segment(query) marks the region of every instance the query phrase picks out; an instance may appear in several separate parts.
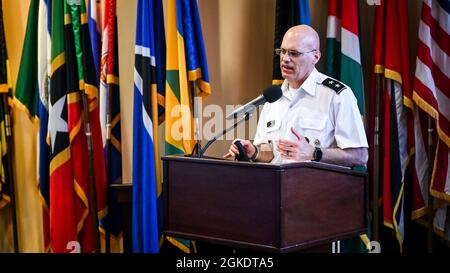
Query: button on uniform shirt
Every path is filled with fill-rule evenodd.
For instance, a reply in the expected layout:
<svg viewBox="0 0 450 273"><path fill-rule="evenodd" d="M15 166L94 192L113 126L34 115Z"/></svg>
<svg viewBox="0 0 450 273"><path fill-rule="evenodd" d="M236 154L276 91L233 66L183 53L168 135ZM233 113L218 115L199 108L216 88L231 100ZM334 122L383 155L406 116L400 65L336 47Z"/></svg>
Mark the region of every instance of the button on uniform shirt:
<svg viewBox="0 0 450 273"><path fill-rule="evenodd" d="M290 130L291 126L304 137L308 137L310 145L323 148L353 148L368 147L367 140L361 116L358 109L356 98L350 88L342 83L327 76L314 69L299 89L292 89L286 80L282 85L283 96L275 102L265 104L260 116L254 141L254 145L265 143L271 146L274 153L273 163L284 163L293 161L282 159L276 148L278 139L298 140ZM335 89L330 88L331 83Z"/></svg>

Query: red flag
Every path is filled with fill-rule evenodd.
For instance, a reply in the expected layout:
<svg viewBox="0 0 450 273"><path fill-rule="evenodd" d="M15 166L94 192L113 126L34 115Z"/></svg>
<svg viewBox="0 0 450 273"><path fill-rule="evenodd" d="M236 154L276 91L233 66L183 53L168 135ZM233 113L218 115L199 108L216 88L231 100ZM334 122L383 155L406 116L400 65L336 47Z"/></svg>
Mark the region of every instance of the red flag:
<svg viewBox="0 0 450 273"><path fill-rule="evenodd" d="M450 83L450 38L450 5L448 1L440 1L424 0L422 10L421 20L419 24L418 45L415 76L414 83L414 92L413 96L414 100L420 108L436 121L437 133L433 137L437 140L436 153L431 179L430 193L434 196L443 200L450 201L450 175L449 160L450 154L449 150L450 144L450 93L449 89ZM429 172L427 169L428 162L426 157L421 157L422 161L415 161L418 166L420 163L423 168L422 174L419 178L420 184L417 188L422 190L415 195L422 195L423 199L427 200L427 180ZM436 212L434 224L437 231L445 230L445 225L450 225L450 219L445 219L446 212L441 209ZM416 143L421 143L424 147L427 142L422 140L429 135L424 131L427 127L423 122L423 117L415 116L416 126L422 125L421 130L416 130ZM416 112L420 114L421 110Z"/></svg>
<svg viewBox="0 0 450 273"><path fill-rule="evenodd" d="M90 183L94 183L95 186L97 214L99 222L107 215L106 196L106 174L100 125L98 107L98 91L96 75L87 21L82 19L87 17L85 3L82 1L80 6L71 6L71 13L73 24L81 21L80 25L74 26L73 31L75 40L80 42L75 44L75 51L79 57L75 65L78 71L77 78L77 90L81 90L85 92L88 98L89 118L91 132L93 173L93 181L89 181L89 172L88 165L91 160L88 156L88 145L84 129L85 125L82 116L82 104L80 92L74 98L73 104L69 104L69 124L72 148L72 155L76 154L80 160L74 160L73 169L77 179L79 176L80 196L84 193L83 201L87 209L94 204L86 203L89 192ZM83 212L82 218L86 222L80 222L79 231L79 238L83 252L91 252L95 250L96 245L95 230L93 224L93 217L88 210Z"/></svg>
<svg viewBox="0 0 450 273"><path fill-rule="evenodd" d="M450 19L449 4L445 2L441 5L440 1L425 0L423 3L422 16L419 26L419 33L416 71L414 85L414 100L418 106L428 113L432 117L436 120L439 138L435 165L433 171L431 193L438 198L450 201L450 195L449 166L448 162L450 141L450 94L449 90L450 82L450 50L449 46L450 40Z"/></svg>
<svg viewBox="0 0 450 273"><path fill-rule="evenodd" d="M52 12L52 53L50 98L49 121L49 132L51 144L50 179L50 223L51 247L53 252L67 252L66 248L69 242L73 241L77 241L77 222L75 208L75 200L74 183L72 171L70 146L68 130L67 103L67 70L65 58L65 38L62 36L68 33L64 23L64 3L61 1L53 1Z"/></svg>
<svg viewBox="0 0 450 273"><path fill-rule="evenodd" d="M52 56L56 56L52 63L52 83L51 87L50 130L52 142L51 181L50 197L51 195L50 217L52 249L56 252L65 252L70 241L79 241L82 252L93 252L96 246L95 232L92 215L88 212L91 205L89 196L90 176L89 169L88 146L85 131L85 119L82 100L81 90L85 90L89 98L89 113L92 136L93 156L93 175L95 179L97 205L99 219L106 214L106 179L101 136L100 131L98 113L97 91L95 81L95 74L88 32L87 23L83 22L79 25L82 13L79 6L70 6L66 3L61 3L53 1L53 20L52 29L56 35L64 33L64 39L53 37L52 50Z"/></svg>
<svg viewBox="0 0 450 273"><path fill-rule="evenodd" d="M121 122L120 99L119 76L118 41L117 27L116 4L116 0L107 0L105 7L105 23L103 35L102 57L106 60L101 64L107 67L101 71L103 76L100 88L100 104L98 108L100 113L100 120L102 128L103 141L108 185L116 183L121 183L122 177L121 140ZM121 224L121 209L117 199L117 191L110 189L108 197L108 221L101 222L101 226L107 228L111 237L111 250L117 249L120 244L120 236L122 231ZM109 138L105 139L108 134ZM110 126L108 129L108 122Z"/></svg>
<svg viewBox="0 0 450 273"><path fill-rule="evenodd" d="M374 74L382 74L383 82L380 87L380 107L382 112L380 121L381 135L380 167L383 179L382 191L383 199L383 218L384 224L394 230L401 249L404 235L403 226L403 203L404 179L409 159L414 151L413 117L412 112L413 105L411 97L412 91L409 73L410 69L409 59L408 30L408 5L407 0L381 1L380 5L376 7L374 65ZM371 93L372 97L377 96L373 87ZM374 117L370 118L374 123ZM374 79L372 86L374 87Z"/></svg>

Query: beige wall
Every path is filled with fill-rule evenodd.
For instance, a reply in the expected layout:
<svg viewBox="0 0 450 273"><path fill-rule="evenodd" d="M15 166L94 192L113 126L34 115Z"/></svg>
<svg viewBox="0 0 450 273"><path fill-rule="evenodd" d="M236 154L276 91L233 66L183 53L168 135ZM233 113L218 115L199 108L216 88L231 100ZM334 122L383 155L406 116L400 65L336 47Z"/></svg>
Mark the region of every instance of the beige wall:
<svg viewBox="0 0 450 273"><path fill-rule="evenodd" d="M203 105L218 104L225 110L225 105L234 105L247 102L260 94L263 89L271 83L275 0L198 0L208 60L209 72L213 94L207 98ZM21 251L28 252L42 251L41 218L36 181L35 148L36 139L33 126L24 113L14 110L15 154L15 174L17 189ZM124 182L131 182L132 172L132 147L134 44L137 0L117 0L118 10L119 52L121 97L123 176ZM10 57L13 82L16 81L26 23L28 8L30 0L3 0L3 4L8 52ZM372 35L374 8L362 0L359 3L361 14L361 35L362 61L367 84L369 79L372 45ZM328 0L310 0L312 26L317 29L322 39L321 48L324 54L325 44L326 23ZM419 0L409 1L411 29L411 63L414 64L415 48L421 4ZM226 151L230 141L217 141L208 151L208 155L220 156ZM6 221L9 216L7 210L1 210L0 215L0 234L11 231L10 221ZM12 250L11 240L0 240L0 252ZM323 71L323 61L318 64L318 69ZM255 132L251 131L246 134L251 138ZM207 122L209 118L204 118L202 122Z"/></svg>
<svg viewBox="0 0 450 273"><path fill-rule="evenodd" d="M43 250L41 210L37 186L36 169L36 128L33 124L23 112L13 109L13 129L15 150L14 157L14 170L16 190L19 242L21 252L39 252ZM16 83L27 19L30 0L23 0L19 1L11 0L3 0L3 6L5 30L8 54L10 60L11 74L14 87ZM5 227L7 232L11 235L12 230L9 207L7 209L0 211L0 230L0 234L4 234L1 229ZM13 245L11 236L6 240L0 240L0 251L13 251Z"/></svg>
<svg viewBox="0 0 450 273"><path fill-rule="evenodd" d="M133 79L134 67L134 49L136 18L137 0L119 0L117 3L118 28L119 42L119 69L121 98L122 150L123 178L123 182L131 182L132 178L132 160L133 116L133 105L134 83Z"/></svg>

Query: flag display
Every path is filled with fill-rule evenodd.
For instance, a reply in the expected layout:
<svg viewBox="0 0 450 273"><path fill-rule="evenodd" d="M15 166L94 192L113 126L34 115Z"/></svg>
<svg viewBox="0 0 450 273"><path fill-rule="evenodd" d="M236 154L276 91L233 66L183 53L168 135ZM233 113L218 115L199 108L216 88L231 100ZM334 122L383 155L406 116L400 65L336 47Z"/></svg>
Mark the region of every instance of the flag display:
<svg viewBox="0 0 450 273"><path fill-rule="evenodd" d="M76 190L79 195L84 197L89 195L89 191L90 183L94 183L95 189L95 198L97 210L98 218L100 222L104 219L107 213L106 178L106 174L98 106L98 86L92 52L87 19L87 12L85 4L82 0L79 5L66 3L66 18L70 16L72 23L75 59L74 68L76 68L75 78L76 86L72 86L71 76L74 75L72 69L72 62L69 62L70 56L68 52L68 73L70 73L68 78L69 88L68 101L69 129L71 144L71 152L74 157L72 161L72 167L74 171L75 180L79 182L78 187L76 185ZM95 231L93 227L93 215L89 213L85 219L85 224L79 232L79 239L82 244L82 250L86 252L91 252L95 250ZM85 123L89 122L91 137L86 139L87 126L83 124L83 118ZM84 92L87 96L88 105L83 107L82 98ZM84 107L88 107L88 117L82 115ZM89 160L92 160L93 173L89 173ZM69 41L66 49L70 48L71 43ZM92 174L93 179L86 179ZM87 208L94 204L88 203ZM87 150L91 144L92 150ZM84 212L81 217L86 217ZM71 91L76 89L76 93ZM77 180L79 174L80 180Z"/></svg>
<svg viewBox="0 0 450 273"><path fill-rule="evenodd" d="M96 247L94 220L89 211L92 205L89 195L91 179L95 184L97 214L101 224L107 214L106 175L98 107L98 78L96 74L88 26L88 19L85 2L70 1L32 0L30 6L26 33L14 102L17 107L25 111L33 121L39 122L38 167L39 189L43 206L43 227L45 251L66 252L72 249L67 245L73 241L80 242L82 252L93 252ZM92 150L88 150L88 141L85 130L87 121L89 124ZM84 93L87 94L87 117L82 98ZM92 157L92 174L89 163Z"/></svg>
<svg viewBox="0 0 450 273"><path fill-rule="evenodd" d="M14 101L15 106L24 111L32 121L39 124L39 140L37 160L38 179L40 199L42 203L42 215L44 239L44 248L46 252L50 251L50 225L49 218L50 213L49 209L50 203L50 180L49 176L50 156L50 145L47 138L49 102L50 64L51 60L50 56L51 52L51 0L42 1L32 0L30 3L25 37L17 82L16 87Z"/></svg>
<svg viewBox="0 0 450 273"><path fill-rule="evenodd" d="M66 246L69 242L78 240L77 236L79 220L76 216L75 210L77 197L74 188L74 178L72 170L68 120L67 91L69 86L67 82L68 75L67 70L65 43L65 36L68 36L71 32L70 26L65 27L64 14L64 9L65 3L62 1L52 1L52 20L51 69L50 79L51 83L50 92L49 117L49 136L51 145L50 152L50 225L51 248L53 252L67 252Z"/></svg>
<svg viewBox="0 0 450 273"><path fill-rule="evenodd" d="M364 115L363 76L362 72L360 48L359 37L359 23L358 4L356 0L342 1L330 0L329 3L327 23L326 56L325 68L326 74L341 81L350 87L354 93L357 99L358 105L361 115ZM356 251L355 245L356 241L343 241L343 250L351 252ZM357 251L364 251L367 245L366 234L365 237L360 237L361 241L364 245Z"/></svg>
<svg viewBox="0 0 450 273"><path fill-rule="evenodd" d="M194 81L196 84L196 93L200 95L204 98L211 93L209 82L208 71L206 63L206 55L204 47L200 20L196 1L182 0L168 0L167 23L167 50L166 73L166 86L165 117L166 125L165 129L166 145L166 154L189 154L193 151L195 142L194 137L194 125L192 115L192 86L189 85Z"/></svg>
<svg viewBox="0 0 450 273"><path fill-rule="evenodd" d="M206 53L204 46L202 31L197 2L188 0L169 0L167 6L167 54L166 67L165 128L166 154L192 154L195 144L193 114L193 96L194 92L203 98L212 93L211 92L209 81ZM190 241L172 238L167 238L170 242L178 247L185 252L189 252L190 245ZM195 84L195 90L192 89Z"/></svg>
<svg viewBox="0 0 450 273"><path fill-rule="evenodd" d="M49 197L49 144L47 140L49 97L49 84L51 39L50 35L51 31L51 0L33 1L30 2L27 26L15 94L14 102L15 106L24 111L29 117L39 127L37 156L38 158L37 163L39 190L42 207L44 242L44 248L47 253L50 249L49 208L50 195Z"/></svg>
<svg viewBox="0 0 450 273"><path fill-rule="evenodd" d="M364 115L364 89L359 37L359 26L358 4L357 0L340 1L336 0L329 0L329 10L327 27L326 54L326 68L325 73L332 77L340 80L351 88L355 95L361 115Z"/></svg>
<svg viewBox="0 0 450 273"><path fill-rule="evenodd" d="M311 21L310 17L309 2L308 0L276 0L275 21L274 49L280 48L282 41L283 37L286 31L290 28L296 25L303 24L310 25ZM280 68L280 57L274 53L273 58L273 66L272 83L281 85L283 81Z"/></svg>
<svg viewBox="0 0 450 273"><path fill-rule="evenodd" d="M119 80L118 38L117 33L116 0L107 0L101 3L104 3L104 26L102 34L102 39L100 71L100 89L99 108L100 120L107 175L108 185L122 182L121 135L120 95ZM108 199L108 221L101 221L101 226L109 228L109 231L117 241L121 232L120 206L117 201L117 192L110 189Z"/></svg>
<svg viewBox="0 0 450 273"><path fill-rule="evenodd" d="M42 204L44 244L45 252L50 251L49 207L50 203L49 190L49 181L50 145L47 140L48 125L49 97L50 77L51 55L51 0L39 1L38 35L37 53L38 55L37 64L37 74L39 98L37 101L38 104L37 115L39 119L38 150L38 176L40 197Z"/></svg>
<svg viewBox="0 0 450 273"><path fill-rule="evenodd" d="M450 51L447 45L449 40L450 26L448 22L450 21L450 5L449 1L433 1L427 0L423 2L422 13L422 17L419 26L418 50L414 83L414 100L418 106L428 113L432 117L436 120L439 139L435 166L433 173L431 192L433 195L441 199L450 200L450 196L449 165L448 161L450 141L450 103L449 105L450 96L447 91L450 81L450 77L448 64L450 63Z"/></svg>
<svg viewBox="0 0 450 273"><path fill-rule="evenodd" d="M162 239L162 209L160 163L158 136L158 120L164 112L165 50L164 24L161 0L139 0L137 8L134 84L133 148L133 190L132 219L132 246L134 252L158 253Z"/></svg>
<svg viewBox="0 0 450 273"><path fill-rule="evenodd" d="M406 0L398 1L382 1L376 8L374 58L374 75L381 75L382 83L379 87L380 93L376 93L374 85L371 90L371 99L375 101L375 96L379 96L381 113L380 124L381 146L379 166L381 171L382 183L383 209L383 221L384 225L394 230L401 251L403 246L404 234L404 195L405 173L414 151L414 137L412 91L409 60L408 15L408 4ZM372 116L371 123L375 121Z"/></svg>
<svg viewBox="0 0 450 273"><path fill-rule="evenodd" d="M67 252L69 242L79 241L83 251L90 252L94 250L92 218L89 212L88 184L89 180L87 144L85 138L80 89L89 94L91 128L93 133L93 145L99 152L94 152L95 164L94 169L97 191L97 199L100 219L106 214L106 179L98 114L96 80L87 23L86 9L84 3L80 5L63 1L31 1L24 45L15 99L16 106L26 111L30 118L39 120L39 188L43 205L43 223L45 251Z"/></svg>
<svg viewBox="0 0 450 273"><path fill-rule="evenodd" d="M433 169L427 171L428 161L423 157L421 162L416 158L416 164L422 166L424 170L420 178L416 197L421 199L428 200L427 192L421 189L427 188L427 179L431 173L430 193L435 197L442 200L450 201L450 171L449 164L450 150L450 95L448 88L450 81L450 52L448 44L450 40L450 1L446 0L441 1L429 0L424 0L418 34L418 48L417 52L413 99L421 110L415 113L420 114L422 110L436 121L437 134L435 138L437 142ZM434 221L435 229L443 234L450 229L450 219L447 206L437 210ZM424 138L427 134L427 125L423 123L423 116L415 116L416 125L422 130L416 130L416 143L425 143ZM450 239L447 233L446 238Z"/></svg>

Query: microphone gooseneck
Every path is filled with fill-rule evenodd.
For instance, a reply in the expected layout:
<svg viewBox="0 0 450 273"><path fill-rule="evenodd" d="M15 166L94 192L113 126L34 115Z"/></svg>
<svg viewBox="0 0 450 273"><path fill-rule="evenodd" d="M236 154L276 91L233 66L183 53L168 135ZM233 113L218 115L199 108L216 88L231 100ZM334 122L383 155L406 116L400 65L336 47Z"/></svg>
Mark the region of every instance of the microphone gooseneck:
<svg viewBox="0 0 450 273"><path fill-rule="evenodd" d="M229 131L235 128L241 123L249 119L252 114L254 109L258 106L266 102L272 103L276 101L281 98L282 94L281 86L273 85L264 89L263 94L253 100L245 105L237 109L225 118L228 119L240 117L240 119L236 121L233 125L227 128L220 132L207 142L207 143L203 148L199 150L199 157L203 157L204 154L210 145L220 137L225 134Z"/></svg>
<svg viewBox="0 0 450 273"><path fill-rule="evenodd" d="M254 111L255 108L267 102L272 103L278 100L282 95L282 91L280 86L272 85L267 88L262 92L264 93L246 104L236 109L230 114L226 117L226 119L230 119L235 118L244 114Z"/></svg>

